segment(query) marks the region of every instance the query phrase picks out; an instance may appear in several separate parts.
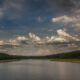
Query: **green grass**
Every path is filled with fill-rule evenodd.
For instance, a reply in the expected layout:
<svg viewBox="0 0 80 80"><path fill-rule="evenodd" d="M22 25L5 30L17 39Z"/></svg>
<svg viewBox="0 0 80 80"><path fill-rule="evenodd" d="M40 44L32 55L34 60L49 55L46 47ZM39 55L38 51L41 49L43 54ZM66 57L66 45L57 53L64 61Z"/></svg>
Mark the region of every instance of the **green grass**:
<svg viewBox="0 0 80 80"><path fill-rule="evenodd" d="M66 62L79 62L80 64L80 59L51 59L51 61L55 61Z"/></svg>

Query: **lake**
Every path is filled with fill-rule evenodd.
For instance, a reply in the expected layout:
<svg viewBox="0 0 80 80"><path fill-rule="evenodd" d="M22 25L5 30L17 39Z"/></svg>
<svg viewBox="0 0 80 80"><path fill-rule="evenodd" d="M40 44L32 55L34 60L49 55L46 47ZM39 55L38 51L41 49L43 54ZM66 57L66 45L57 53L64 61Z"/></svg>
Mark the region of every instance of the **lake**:
<svg viewBox="0 0 80 80"><path fill-rule="evenodd" d="M80 80L80 63L76 63L64 62L60 62L44 60L24 60L20 61L12 62L0 63L0 80Z"/></svg>

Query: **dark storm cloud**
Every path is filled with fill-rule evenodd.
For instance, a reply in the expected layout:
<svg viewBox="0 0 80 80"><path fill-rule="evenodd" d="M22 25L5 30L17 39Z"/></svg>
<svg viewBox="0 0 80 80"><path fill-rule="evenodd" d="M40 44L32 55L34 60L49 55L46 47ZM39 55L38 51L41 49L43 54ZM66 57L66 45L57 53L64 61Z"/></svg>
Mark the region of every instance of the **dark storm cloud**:
<svg viewBox="0 0 80 80"><path fill-rule="evenodd" d="M37 29L44 27L44 30L45 28L45 32L42 32L44 33L46 32L48 34L46 31L47 29L48 26L50 29L51 24L53 28L53 23L51 23L51 19L58 16L65 15L68 13L73 14L69 12L74 11L76 11L76 9L79 9L80 5L79 7L80 1L78 0L0 0L0 18L1 16L0 21L1 19L0 24L1 25L0 27L3 26L4 26L4 30L3 28L4 32L2 33L7 32L9 32L9 30L12 34L11 34L12 36L15 32L16 33L20 34L26 32L24 33L31 31L31 30L33 31L34 29L34 32L38 30ZM32 24L38 25L33 29L31 29L35 26ZM26 26L25 30L21 30L24 29L24 26ZM58 28L58 27L59 26L55 27ZM21 25L21 29L20 27ZM8 35L9 37L9 34Z"/></svg>
<svg viewBox="0 0 80 80"><path fill-rule="evenodd" d="M60 8L64 10L66 12L73 12L77 9L80 9L80 0L50 0L48 1L51 5L55 4Z"/></svg>
<svg viewBox="0 0 80 80"><path fill-rule="evenodd" d="M56 17L56 18L54 18L54 22L56 22L55 20L59 20L59 22L65 24L65 22L67 22L68 21L68 23L66 24L67 26L72 26L74 29L75 31L80 31L80 26L79 23L80 23L80 0L50 0L50 2L52 2L55 3L60 9L63 10L65 13L63 13L63 15L59 16ZM60 22L60 21L63 21L63 22ZM70 25L67 25L67 24L70 24ZM61 20L61 19L63 19ZM58 22L58 21L57 22Z"/></svg>
<svg viewBox="0 0 80 80"><path fill-rule="evenodd" d="M48 11L49 13L50 11L50 9L52 13L55 7L56 10L56 6L62 10L66 12L74 12L75 10L80 8L80 0L0 0L0 6L3 10L6 16L8 16L12 15L11 18L19 17L20 14L20 16L28 14L29 16L29 14L36 15L40 13L41 13L42 10L43 14Z"/></svg>

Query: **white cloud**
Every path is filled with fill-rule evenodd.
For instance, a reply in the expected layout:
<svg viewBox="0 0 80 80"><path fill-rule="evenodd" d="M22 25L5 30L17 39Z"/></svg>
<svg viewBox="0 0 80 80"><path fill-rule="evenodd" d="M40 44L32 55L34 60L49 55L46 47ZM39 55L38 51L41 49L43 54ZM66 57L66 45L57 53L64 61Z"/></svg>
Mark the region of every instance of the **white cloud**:
<svg viewBox="0 0 80 80"><path fill-rule="evenodd" d="M75 31L80 32L80 23L75 23L77 24L73 24L72 27L72 29L73 27Z"/></svg>
<svg viewBox="0 0 80 80"><path fill-rule="evenodd" d="M3 45L4 43L4 41L0 40L0 45Z"/></svg>
<svg viewBox="0 0 80 80"><path fill-rule="evenodd" d="M57 35L49 37L47 35L46 40L48 43L52 42L50 43L54 42L52 43L57 42L67 42L76 41L80 41L80 39L71 35L70 34L65 31L67 30L58 29L57 31Z"/></svg>
<svg viewBox="0 0 80 80"><path fill-rule="evenodd" d="M79 41L80 41L80 39L77 38L71 35L65 31L61 29L60 29L58 30L57 31L58 35L65 38L70 41L70 40Z"/></svg>
<svg viewBox="0 0 80 80"><path fill-rule="evenodd" d="M67 48L71 49L70 48L74 49L72 48L78 48L80 45L79 46L80 40L76 35L76 38L73 34L73 36L68 33L67 32L67 31L63 29L59 29L56 31L56 35L48 36L42 38L38 36L35 35L37 34L29 33L29 36L27 37L23 36L19 36L15 38L15 37L8 40L3 41L2 39L0 42L0 51L6 52L4 51L6 51L10 53L10 54L13 53L20 53L18 52L22 53L21 52L25 53L26 52L27 54L27 50L30 51L32 50L29 50L33 48L34 50L31 51L35 51L35 54L41 54L46 53L47 54L51 54L54 50L54 48L56 53L56 47L59 52L61 51L58 49L63 48L69 49ZM37 49L38 47L39 49L40 50ZM43 49L40 49L41 48ZM23 50L25 51L22 51Z"/></svg>
<svg viewBox="0 0 80 80"><path fill-rule="evenodd" d="M56 22L68 24L66 23L72 23L77 21L79 20L75 17L71 17L64 15L65 16L55 17L57 18L52 18L52 22Z"/></svg>
<svg viewBox="0 0 80 80"><path fill-rule="evenodd" d="M21 41L28 40L26 37L22 36L18 36L17 39L17 40Z"/></svg>
<svg viewBox="0 0 80 80"><path fill-rule="evenodd" d="M33 40L36 41L40 41L40 37L39 37L36 35L32 33L29 33L29 37Z"/></svg>
<svg viewBox="0 0 80 80"><path fill-rule="evenodd" d="M66 25L69 27L74 27L72 29L76 31L77 33L77 31L80 32L80 9L78 9L73 12L75 13L72 13L73 15L70 14L69 16L64 14L63 16L59 16L59 17L52 18L52 22L55 22L60 23ZM68 25L68 24L69 24L70 25Z"/></svg>
<svg viewBox="0 0 80 80"><path fill-rule="evenodd" d="M7 43L7 44L14 45L19 45L19 44L16 40L12 40L10 39Z"/></svg>
<svg viewBox="0 0 80 80"><path fill-rule="evenodd" d="M49 44L54 45L55 42L62 43L67 42L65 43L69 43L72 42L70 43L80 41L80 38L76 37L78 36L73 36L66 32L66 30L60 29L59 29L55 32L57 32L56 35L52 35L51 37L48 36L41 38L38 36L32 33L29 33L29 37L28 38L24 36L19 36L13 39L12 39L5 41L0 41L0 45L8 45L9 47L9 45L13 46L17 46L30 45L40 45L38 44L43 45L47 44L45 45Z"/></svg>
<svg viewBox="0 0 80 80"><path fill-rule="evenodd" d="M31 38L36 41L37 41L38 44L45 44L49 43L62 42L69 42L76 41L80 41L80 37L79 39L77 36L70 35L70 34L66 32L67 31L63 29L59 29L55 32L57 32L57 34L52 36L51 37L47 36L43 38L41 38L35 35L36 34L29 33L30 38Z"/></svg>
<svg viewBox="0 0 80 80"><path fill-rule="evenodd" d="M57 34L60 36L64 36L69 37L71 36L64 30L61 29L57 30Z"/></svg>

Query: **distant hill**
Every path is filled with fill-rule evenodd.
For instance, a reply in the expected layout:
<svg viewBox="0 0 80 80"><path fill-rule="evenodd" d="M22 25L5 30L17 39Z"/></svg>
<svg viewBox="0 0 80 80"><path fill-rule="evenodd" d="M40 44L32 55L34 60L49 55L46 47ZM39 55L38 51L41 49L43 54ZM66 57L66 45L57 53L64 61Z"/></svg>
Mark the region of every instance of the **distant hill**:
<svg viewBox="0 0 80 80"><path fill-rule="evenodd" d="M9 57L9 55L5 53L0 53L0 57L1 61L3 59L5 59Z"/></svg>
<svg viewBox="0 0 80 80"><path fill-rule="evenodd" d="M48 58L54 58L67 59L80 59L80 51L71 51L73 52L61 53L62 54L57 54L46 56Z"/></svg>
<svg viewBox="0 0 80 80"><path fill-rule="evenodd" d="M37 59L80 59L80 51L73 51L71 52L63 53L50 55L42 56L31 56L28 58Z"/></svg>
<svg viewBox="0 0 80 80"><path fill-rule="evenodd" d="M11 55L4 53L0 53L0 60L5 60L18 59L27 59L27 56L21 56L15 55Z"/></svg>
<svg viewBox="0 0 80 80"><path fill-rule="evenodd" d="M10 56L8 54L4 53L0 53L0 56Z"/></svg>
<svg viewBox="0 0 80 80"><path fill-rule="evenodd" d="M72 52L65 53L57 54L50 55L42 56L21 56L13 55L9 55L5 53L0 53L0 60L5 60L18 59L80 59L80 51L74 51Z"/></svg>

